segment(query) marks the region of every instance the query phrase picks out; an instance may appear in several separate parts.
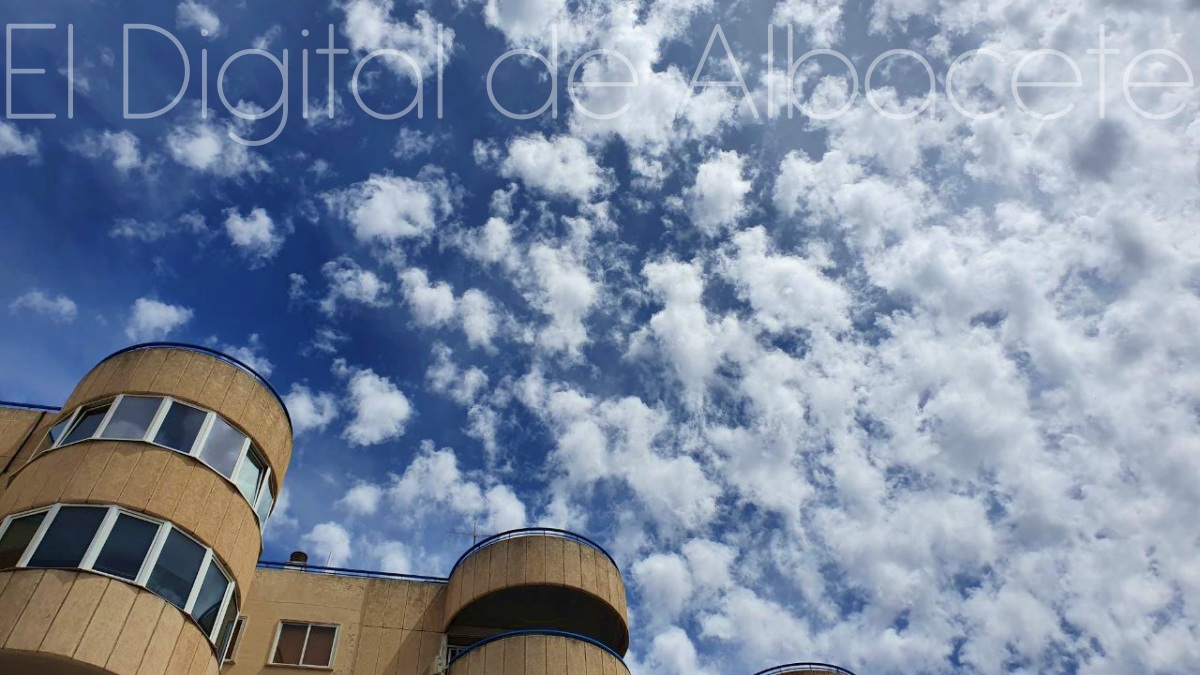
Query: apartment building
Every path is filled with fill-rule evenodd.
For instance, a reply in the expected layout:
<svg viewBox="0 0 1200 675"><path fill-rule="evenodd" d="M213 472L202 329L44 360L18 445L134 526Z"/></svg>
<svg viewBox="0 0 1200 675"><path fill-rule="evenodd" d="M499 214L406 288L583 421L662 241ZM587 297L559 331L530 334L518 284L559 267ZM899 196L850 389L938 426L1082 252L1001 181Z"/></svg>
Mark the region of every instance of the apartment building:
<svg viewBox="0 0 1200 675"><path fill-rule="evenodd" d="M630 638L624 583L617 564L601 546L581 535L547 528L523 529L486 538L465 551L444 579L312 566L301 552L285 563L261 562L263 528L284 482L292 450L292 427L281 397L264 378L233 358L202 347L169 343L136 345L109 356L84 376L62 408L0 403L0 673L48 675L217 675L281 675L319 671L350 675L623 675ZM760 674L849 672L834 666L809 663L776 667Z"/></svg>

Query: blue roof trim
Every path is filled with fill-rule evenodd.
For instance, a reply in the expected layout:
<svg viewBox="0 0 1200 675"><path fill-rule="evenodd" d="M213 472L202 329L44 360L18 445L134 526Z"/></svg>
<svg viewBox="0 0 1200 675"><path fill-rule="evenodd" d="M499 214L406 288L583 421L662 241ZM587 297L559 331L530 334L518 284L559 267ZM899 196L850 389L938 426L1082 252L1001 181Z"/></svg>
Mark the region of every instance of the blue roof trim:
<svg viewBox="0 0 1200 675"><path fill-rule="evenodd" d="M292 428L292 421L287 407L279 393L268 380L242 361L216 350L210 348L192 344L173 342L147 342L127 347L111 354L100 361L97 365L123 354L144 349L163 348L187 350L205 354L223 361L242 370L251 376L270 391L282 408L290 428Z"/></svg>
<svg viewBox="0 0 1200 675"><path fill-rule="evenodd" d="M783 675L788 673L801 672L819 672L812 669L821 669L830 673L836 673L842 675L856 675L848 670L834 665L817 662L798 662L774 667L757 672L755 675Z"/></svg>
<svg viewBox="0 0 1200 675"><path fill-rule="evenodd" d="M465 560L488 546L507 540L530 536L551 536L578 542L594 549L605 555L620 573L620 569L613 557L600 545L584 536L566 530L555 528L535 527L512 530L493 535L475 544L461 555L452 568L451 573Z"/></svg>
<svg viewBox="0 0 1200 675"><path fill-rule="evenodd" d="M0 407L9 408L18 408L42 412L57 412L61 411L61 407L48 406L44 405L4 401L0 401Z"/></svg>
<svg viewBox="0 0 1200 675"><path fill-rule="evenodd" d="M430 576L336 567L330 567L314 565L272 561L259 561L255 567L262 569L294 571L360 578L376 578L414 581L443 584L448 584L448 578Z"/></svg>
<svg viewBox="0 0 1200 675"><path fill-rule="evenodd" d="M466 649L455 656L448 665L451 665L471 652L493 642L516 637L527 636L556 636L583 642L596 646L609 654L629 670L622 657L609 647L589 637L571 632L545 629L530 629L507 632L484 639L471 645Z"/></svg>

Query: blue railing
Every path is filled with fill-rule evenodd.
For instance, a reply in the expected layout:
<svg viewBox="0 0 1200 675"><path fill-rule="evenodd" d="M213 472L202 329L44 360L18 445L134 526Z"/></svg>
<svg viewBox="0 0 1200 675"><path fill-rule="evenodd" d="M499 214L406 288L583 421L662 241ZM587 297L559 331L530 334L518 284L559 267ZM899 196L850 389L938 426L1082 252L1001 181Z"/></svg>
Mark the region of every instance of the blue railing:
<svg viewBox="0 0 1200 675"><path fill-rule="evenodd" d="M801 662L778 666L761 671L754 675L781 675L795 673L835 673L841 675L855 675L850 671L834 665L816 662Z"/></svg>
<svg viewBox="0 0 1200 675"><path fill-rule="evenodd" d="M587 643L592 645L606 652L628 669L620 655L607 646L589 637L571 632L543 629L531 629L507 632L486 638L471 645L451 659L450 666L473 651L494 642L506 639L524 636L548 636L561 637Z"/></svg>
<svg viewBox="0 0 1200 675"><path fill-rule="evenodd" d="M315 565L269 561L258 561L257 568L264 569L299 571L320 574L361 578L376 578L438 583L444 584L449 582L447 578L420 575L406 574L347 568L319 566Z"/></svg>
<svg viewBox="0 0 1200 675"><path fill-rule="evenodd" d="M102 363L123 354L143 349L164 348L187 350L205 354L234 366L244 371L269 390L279 403L284 412L290 429L292 425L292 420L282 397L269 381L248 365L233 357L213 349L192 344L173 342L147 342L127 347L111 354L100 361Z"/></svg>
<svg viewBox="0 0 1200 675"><path fill-rule="evenodd" d="M44 405L24 403L4 401L0 401L0 408L17 408L43 412L59 412L61 407L48 406Z"/></svg>
<svg viewBox="0 0 1200 675"><path fill-rule="evenodd" d="M557 528L540 528L524 528L500 533L487 538L477 543L461 555L452 568L451 573L464 561L490 546L501 542L524 537L533 537L537 536L561 538L579 543L589 547L603 554L619 571L619 567L611 555L595 542L581 535Z"/></svg>

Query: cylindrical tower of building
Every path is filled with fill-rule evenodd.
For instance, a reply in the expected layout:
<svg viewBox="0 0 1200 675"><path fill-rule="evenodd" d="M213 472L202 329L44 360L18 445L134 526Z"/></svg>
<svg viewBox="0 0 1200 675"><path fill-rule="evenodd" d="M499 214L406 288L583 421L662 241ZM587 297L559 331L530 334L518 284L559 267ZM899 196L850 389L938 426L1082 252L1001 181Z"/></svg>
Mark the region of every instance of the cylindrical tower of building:
<svg viewBox="0 0 1200 675"><path fill-rule="evenodd" d="M767 668L754 675L855 675L850 671L834 665L816 662L799 662Z"/></svg>
<svg viewBox="0 0 1200 675"><path fill-rule="evenodd" d="M133 347L107 357L82 379L27 463L16 469L0 499L0 672L216 674L219 649L244 599L262 549L262 526L273 507L293 450L291 424L281 398L262 377L239 361L205 348L157 342Z"/></svg>

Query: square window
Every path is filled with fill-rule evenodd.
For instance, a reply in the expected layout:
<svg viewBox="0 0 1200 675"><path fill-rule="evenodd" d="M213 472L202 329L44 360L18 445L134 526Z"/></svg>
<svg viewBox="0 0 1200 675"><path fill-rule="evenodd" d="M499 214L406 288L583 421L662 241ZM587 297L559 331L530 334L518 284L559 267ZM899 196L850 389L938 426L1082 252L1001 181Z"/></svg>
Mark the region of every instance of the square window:
<svg viewBox="0 0 1200 675"><path fill-rule="evenodd" d="M13 518L0 540L0 569L15 567L47 514L44 510L43 512Z"/></svg>
<svg viewBox="0 0 1200 675"><path fill-rule="evenodd" d="M163 399L148 397L125 396L121 400L101 435L102 438L110 439L143 440L161 405Z"/></svg>
<svg viewBox="0 0 1200 675"><path fill-rule="evenodd" d="M154 439L154 443L161 445L189 454L208 413L207 412L179 402L173 401Z"/></svg>
<svg viewBox="0 0 1200 675"><path fill-rule="evenodd" d="M210 635L215 627L224 597L230 581L220 569L214 560L209 565L192 610L192 615L203 629L206 635Z"/></svg>
<svg viewBox="0 0 1200 675"><path fill-rule="evenodd" d="M102 422L110 407L111 402L80 411L76 421L63 440L63 445L88 439L92 437Z"/></svg>
<svg viewBox="0 0 1200 675"><path fill-rule="evenodd" d="M128 580L136 579L159 529L159 524L122 513L118 517L104 543L92 568L98 571Z"/></svg>
<svg viewBox="0 0 1200 675"><path fill-rule="evenodd" d="M336 644L337 626L287 622L281 622L271 664L298 665L320 667L329 667L333 664L334 651Z"/></svg>
<svg viewBox="0 0 1200 675"><path fill-rule="evenodd" d="M107 508L72 506L64 506L59 509L27 564L28 567L47 568L73 568L79 566L104 518L107 513Z"/></svg>

